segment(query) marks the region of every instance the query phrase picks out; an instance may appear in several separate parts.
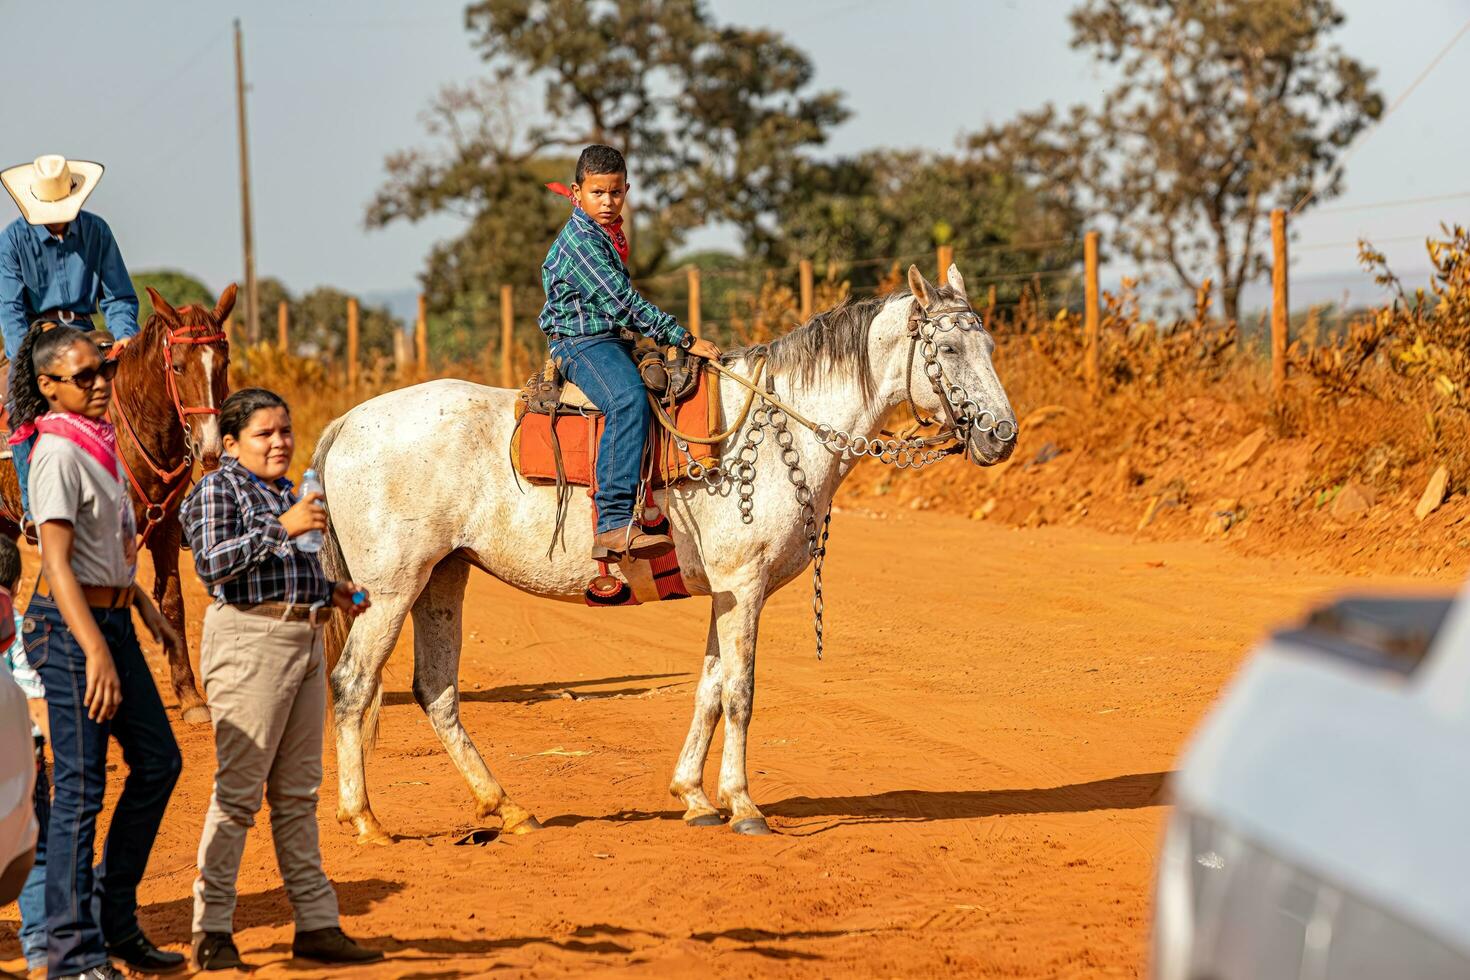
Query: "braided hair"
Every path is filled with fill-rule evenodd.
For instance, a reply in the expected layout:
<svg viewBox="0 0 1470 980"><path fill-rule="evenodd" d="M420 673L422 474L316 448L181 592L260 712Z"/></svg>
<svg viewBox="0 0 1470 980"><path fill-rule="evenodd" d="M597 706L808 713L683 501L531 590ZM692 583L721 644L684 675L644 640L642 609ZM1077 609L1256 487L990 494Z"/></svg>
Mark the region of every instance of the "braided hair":
<svg viewBox="0 0 1470 980"><path fill-rule="evenodd" d="M77 343L92 343L86 334L76 328L64 325L51 326L50 321L38 321L31 326L18 351L13 370L9 410L12 430L31 422L49 411L49 404L38 386L38 377L53 365L63 353Z"/></svg>

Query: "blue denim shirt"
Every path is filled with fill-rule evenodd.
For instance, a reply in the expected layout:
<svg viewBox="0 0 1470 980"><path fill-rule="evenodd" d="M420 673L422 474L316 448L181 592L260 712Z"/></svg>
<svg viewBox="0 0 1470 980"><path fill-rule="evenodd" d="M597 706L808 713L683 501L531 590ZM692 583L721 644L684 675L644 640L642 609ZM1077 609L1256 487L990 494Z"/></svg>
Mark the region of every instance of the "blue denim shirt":
<svg viewBox="0 0 1470 980"><path fill-rule="evenodd" d="M31 225L19 218L0 232L0 324L6 355L13 361L32 319L41 312L58 309L88 315L98 312L99 300L110 331L119 339L137 335L139 304L130 277L111 230L102 218L81 210L60 241L42 225Z"/></svg>

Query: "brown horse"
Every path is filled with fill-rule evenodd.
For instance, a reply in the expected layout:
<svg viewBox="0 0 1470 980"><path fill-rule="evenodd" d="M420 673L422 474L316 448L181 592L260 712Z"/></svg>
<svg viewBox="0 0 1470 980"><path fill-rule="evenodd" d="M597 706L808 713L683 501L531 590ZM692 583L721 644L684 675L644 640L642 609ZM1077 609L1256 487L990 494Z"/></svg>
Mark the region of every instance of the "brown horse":
<svg viewBox="0 0 1470 980"><path fill-rule="evenodd" d="M184 720L195 725L209 722L209 712L198 690L188 654L179 568L181 533L178 510L192 479L195 460L207 470L215 468L222 449L217 409L228 393L229 346L222 326L237 298L234 283L225 288L213 310L190 305L176 311L154 288L147 289L155 310L139 333L119 354L110 418L117 430L120 453L131 487L141 544L148 546L155 568L153 596L162 613L185 641L169 664L172 685ZM20 513L18 481L12 466L0 467L0 494L9 513Z"/></svg>

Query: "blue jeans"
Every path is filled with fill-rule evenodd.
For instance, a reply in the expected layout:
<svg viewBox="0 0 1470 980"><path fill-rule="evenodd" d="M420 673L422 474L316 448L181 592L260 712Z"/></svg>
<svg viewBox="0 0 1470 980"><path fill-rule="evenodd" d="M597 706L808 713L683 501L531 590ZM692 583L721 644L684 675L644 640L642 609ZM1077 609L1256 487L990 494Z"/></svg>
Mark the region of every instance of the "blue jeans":
<svg viewBox="0 0 1470 980"><path fill-rule="evenodd" d="M47 962L46 920L45 903L46 864L45 860L47 833L51 810L49 785L44 764L43 739L36 735L35 744L37 768L34 797L34 805L38 826L38 835L33 866L17 900L21 918L21 925L18 935L28 970L44 967Z"/></svg>
<svg viewBox="0 0 1470 980"><path fill-rule="evenodd" d="M652 418L644 383L631 358L632 343L613 335L551 339L549 349L561 372L592 399L605 416L605 427L597 449L595 503L597 510L596 533L623 528L632 522L639 505L638 495L644 450Z"/></svg>
<svg viewBox="0 0 1470 980"><path fill-rule="evenodd" d="M112 656L122 690L120 708L110 721L98 723L88 719L85 704L85 656L51 598L34 597L27 608L22 636L32 665L38 670L45 689L52 740L55 788L48 831L45 903L50 975L74 975L109 961L105 946L127 941L141 932L136 917L136 892L181 767L181 757L160 698L136 638L129 609L92 611ZM101 861L93 872L93 859L97 817L103 806L109 735L117 739L129 772L115 807Z"/></svg>
<svg viewBox="0 0 1470 980"><path fill-rule="evenodd" d="M28 488L28 476L30 464L30 456L36 442L37 436L33 435L25 440L10 447L12 454L12 459L18 478L23 515L30 515Z"/></svg>

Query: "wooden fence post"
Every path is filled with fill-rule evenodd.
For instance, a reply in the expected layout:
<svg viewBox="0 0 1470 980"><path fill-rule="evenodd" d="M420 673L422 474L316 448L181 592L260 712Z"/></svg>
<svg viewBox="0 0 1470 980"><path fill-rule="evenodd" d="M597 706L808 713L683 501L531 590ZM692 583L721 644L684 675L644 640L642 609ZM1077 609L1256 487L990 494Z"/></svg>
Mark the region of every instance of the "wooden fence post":
<svg viewBox="0 0 1470 980"><path fill-rule="evenodd" d="M347 303L347 348L346 352L347 362L347 380L350 387L358 382L359 368L359 305L356 297L349 297Z"/></svg>
<svg viewBox="0 0 1470 980"><path fill-rule="evenodd" d="M399 378L406 374L411 363L410 342L408 335L402 329L395 329L393 333L393 350L395 373Z"/></svg>
<svg viewBox="0 0 1470 980"><path fill-rule="evenodd" d="M1097 231L1087 231L1084 240L1085 284L1084 312L1085 316L1085 377L1091 393L1096 397L1100 388L1100 366L1099 343L1100 321L1098 253L1100 235Z"/></svg>
<svg viewBox="0 0 1470 980"><path fill-rule="evenodd" d="M698 267L692 265L687 268L688 286L688 313L687 328L696 336L700 336L701 322L701 292L700 271Z"/></svg>
<svg viewBox="0 0 1470 980"><path fill-rule="evenodd" d="M1274 401L1279 405L1284 395L1286 376L1286 360L1289 326L1288 263L1286 221L1285 211L1278 208L1271 211L1271 224L1273 252L1272 282L1273 290L1271 329L1272 392Z"/></svg>
<svg viewBox="0 0 1470 980"><path fill-rule="evenodd" d="M421 293L418 296L416 321L415 326L415 357L419 374L426 374L428 370L427 327L427 311L425 294Z"/></svg>
<svg viewBox="0 0 1470 980"><path fill-rule="evenodd" d="M289 352L289 311L286 300L281 300L278 305L277 316L278 347L281 352Z"/></svg>
<svg viewBox="0 0 1470 980"><path fill-rule="evenodd" d="M513 360L514 352L513 331L514 327L513 288L509 283L501 286L500 300L501 320L500 386L504 388L514 388L513 374L514 370Z"/></svg>
<svg viewBox="0 0 1470 980"><path fill-rule="evenodd" d="M813 266L810 259L802 259L799 264L800 292L800 318L804 323L813 316L814 296Z"/></svg>
<svg viewBox="0 0 1470 980"><path fill-rule="evenodd" d="M935 283L942 286L946 283L949 266L953 263L953 246L945 244L937 246L936 255L938 274Z"/></svg>

